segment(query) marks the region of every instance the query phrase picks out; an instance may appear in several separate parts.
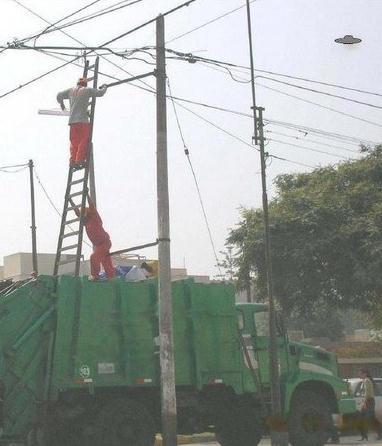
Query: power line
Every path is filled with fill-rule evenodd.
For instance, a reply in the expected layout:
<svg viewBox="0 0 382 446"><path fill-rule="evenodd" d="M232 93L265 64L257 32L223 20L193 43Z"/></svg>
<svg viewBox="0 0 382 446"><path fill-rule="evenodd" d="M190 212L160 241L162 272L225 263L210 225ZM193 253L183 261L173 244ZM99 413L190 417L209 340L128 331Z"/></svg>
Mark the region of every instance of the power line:
<svg viewBox="0 0 382 446"><path fill-rule="evenodd" d="M204 218L213 252L218 270L220 275L222 274L219 262L215 245L213 238L211 229L207 215L198 181L192 162L190 156L189 150L186 144L183 132L180 124L180 120L177 111L176 107L175 102L172 97L171 87L170 82L168 77L167 80L170 95L177 124L178 129L181 137L184 149L185 154L190 167L196 188L199 199L200 204Z"/></svg>
<svg viewBox="0 0 382 446"><path fill-rule="evenodd" d="M77 56L76 58L52 69L38 76L23 84L20 84L19 86L12 89L2 94L0 94L0 99L1 99L37 81L61 69L77 60L83 56Z"/></svg>
<svg viewBox="0 0 382 446"><path fill-rule="evenodd" d="M285 134L284 133L276 132L271 130L267 130L264 132L295 139L301 141L309 142L328 147L336 149L339 149L353 153L359 153L359 151L346 148L330 144L328 144L318 141L312 140L308 138Z"/></svg>
<svg viewBox="0 0 382 446"><path fill-rule="evenodd" d="M282 91L277 89L272 88L257 82L256 83L257 85L263 88L276 92L303 102L311 104L316 106L351 118L363 122L379 127L382 127L382 125L372 121L367 120L363 118L338 110L331 107L325 106L321 104L305 99L299 97Z"/></svg>
<svg viewBox="0 0 382 446"><path fill-rule="evenodd" d="M347 143L357 145L361 143L369 144L374 145L378 145L378 143L374 141L363 139L358 138L333 132L325 131L324 130L292 123L277 120L267 119L267 122L273 125L280 126L291 129L296 129L303 132L307 134L309 133L313 133L317 136L321 136L330 139L330 138L337 139L341 140L343 143Z"/></svg>
<svg viewBox="0 0 382 446"><path fill-rule="evenodd" d="M364 94L373 95L373 96L382 97L382 93L379 93L357 88L345 86L340 84L325 82L303 77L286 74L267 70L259 69L255 69L254 72L264 73L287 78L303 81L346 90ZM204 58L200 56L196 56L191 53L184 53L170 49L166 49L167 51L178 55L182 57L189 62L194 63L198 61L205 62L212 62L219 65L224 65L228 66L232 68L239 69L251 70L251 68L247 66L237 64L230 62L209 58Z"/></svg>
<svg viewBox="0 0 382 446"><path fill-rule="evenodd" d="M235 139L245 145L249 147L258 151L258 149L241 138L236 135L235 135L219 126L215 123L209 120L181 104L175 101L179 107L183 108L184 109L195 116L212 126ZM268 156L279 160L284 161L305 167L313 168L315 167L304 163L303 163L296 161L291 160L284 158L279 157L275 155L268 155Z"/></svg>
<svg viewBox="0 0 382 446"><path fill-rule="evenodd" d="M129 0L123 0L123 2L119 2L116 4L103 9L97 12L99 13L94 13L65 24L64 24L59 27L57 27L52 24L51 27L54 27L54 29L48 29L36 36L36 41L40 36L56 31L61 31L66 28L81 24L90 20L112 13L141 2L142 0L135 0L130 3L121 5L121 3L124 3Z"/></svg>
<svg viewBox="0 0 382 446"><path fill-rule="evenodd" d="M192 63L201 62L205 66L211 69L222 72L229 75L235 82L244 83L249 83L250 80L241 79L234 76L231 70L228 66L232 66L233 64L226 63L217 61L213 59L209 59L197 56L195 56L168 49L167 51L173 53L180 55L180 57L171 58L177 60L182 60L187 61ZM256 78L260 78L307 91L350 102L378 109L382 109L382 106L366 102L327 92L306 87L277 79L271 77L260 75L256 75ZM211 63L225 70L223 71L219 70L210 66ZM265 72L265 70L261 70L259 71Z"/></svg>
<svg viewBox="0 0 382 446"><path fill-rule="evenodd" d="M24 41L28 41L34 39L36 40L42 35L50 28L53 27L62 21L74 15L83 10L88 8L93 5L101 1L102 0L95 0L88 4L56 22L52 24L49 24L48 28L39 33L38 34L22 40ZM18 0L13 0L14 2L32 14L36 16L42 20L45 21L40 15L33 11L31 9L24 5Z"/></svg>
<svg viewBox="0 0 382 446"><path fill-rule="evenodd" d="M339 155L325 151L324 151L317 149L310 148L308 147L282 141L273 138L269 138L268 141L272 141L278 143L294 147L302 149L309 151L323 154L336 157L341 159L348 160L349 158Z"/></svg>
<svg viewBox="0 0 382 446"><path fill-rule="evenodd" d="M27 167L30 165L27 163L23 164L11 165L4 166L1 166L0 169L1 170L13 168L26 167Z"/></svg>
<svg viewBox="0 0 382 446"><path fill-rule="evenodd" d="M199 26L188 31L169 40L165 44L170 43L181 38L207 26L231 14L240 10L245 7L246 7L246 3L244 5L229 11ZM257 0L251 0L250 3L252 3Z"/></svg>
<svg viewBox="0 0 382 446"><path fill-rule="evenodd" d="M373 104L353 99L338 95L333 94L328 92L321 91L291 83L272 78L265 76L256 76L256 78L261 78L275 82L285 85L311 92L315 93L320 94L334 98L345 100L351 102L370 107L378 109L382 109L382 106L380 106Z"/></svg>

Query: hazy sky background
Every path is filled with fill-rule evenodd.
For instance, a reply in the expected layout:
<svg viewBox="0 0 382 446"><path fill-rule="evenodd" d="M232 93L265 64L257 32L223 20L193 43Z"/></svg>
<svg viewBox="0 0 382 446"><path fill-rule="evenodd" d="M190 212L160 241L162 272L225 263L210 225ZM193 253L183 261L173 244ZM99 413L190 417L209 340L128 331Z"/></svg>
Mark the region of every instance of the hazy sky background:
<svg viewBox="0 0 382 446"><path fill-rule="evenodd" d="M252 3L256 68L382 93L381 80L382 46L380 28L382 5L380 0L258 0ZM116 250L153 241L157 235L155 151L155 96L131 85L112 88L98 101L94 137L98 207ZM71 65L7 96L0 99L0 166L26 163L32 157L42 183L60 211L63 204L69 154L67 118L37 115L38 108L56 108L56 92L74 85L82 69ZM257 152L178 106L179 118L199 183L217 250L222 250L229 230L239 221L239 206L261 206L260 165ZM193 181L176 124L171 102L168 102L170 203L171 211L172 265L178 267L185 265L192 274L216 274L215 262ZM262 87L257 86L257 103L265 107L265 118L312 127L374 141L382 141L382 110L294 88L264 79L257 80L261 84L373 122L369 123L339 114ZM250 84L236 82L221 68L168 59L167 67L173 95L248 113L251 106ZM249 66L246 12L244 8L186 36L168 43L168 48L245 66ZM3 201L0 225L1 234L0 257L20 251L30 252L29 173L25 170L14 174L0 172L0 185ZM305 147L296 147L270 141L267 146L268 153L311 166L326 165L357 157L357 145L308 135L304 139L303 133L268 124L265 130L284 134L266 133L267 137ZM64 31L90 46L98 45L157 15L180 4L182 0L145 0L135 5ZM0 54L1 79L0 95L63 62L35 51L8 50ZM244 0L198 0L166 19L166 41L173 38L244 4ZM47 26L44 22L24 9L14 0L1 0L0 45L35 34ZM36 182L38 252L55 252L60 220ZM250 143L253 126L252 119L191 105L186 106L224 129ZM87 4L91 0L19 0L22 4L49 21L55 21ZM155 26L151 25L111 45L116 50L155 45ZM382 106L382 98L270 75L276 79ZM272 181L278 174L312 170L307 167L273 159L268 168L269 189L272 195ZM110 60L136 75L152 70L152 66L139 61L127 61L112 55ZM38 38L36 45L79 45L59 31ZM102 59L99 70L119 78L128 77L126 73ZM337 45L334 39L351 33L364 41L355 46ZM74 18L116 4L118 0L102 0ZM242 69L233 73L241 79L249 80L249 71ZM155 258L157 254L154 248L140 253ZM330 154L311 152L307 148L324 151ZM101 76L100 83L109 81Z"/></svg>

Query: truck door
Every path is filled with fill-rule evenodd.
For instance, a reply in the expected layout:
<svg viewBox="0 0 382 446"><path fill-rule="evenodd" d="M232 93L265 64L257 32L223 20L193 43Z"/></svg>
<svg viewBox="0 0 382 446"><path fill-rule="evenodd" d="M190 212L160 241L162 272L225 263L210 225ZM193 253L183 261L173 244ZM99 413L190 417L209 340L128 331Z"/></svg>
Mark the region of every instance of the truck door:
<svg viewBox="0 0 382 446"><path fill-rule="evenodd" d="M268 385L270 381L269 376L269 312L267 309L262 311L254 311L253 315L255 330L255 334L253 338L254 349L259 361L259 371L262 384ZM277 342L278 346L279 368L282 374L283 373L287 372L287 360L285 348L285 340L283 334L278 332Z"/></svg>

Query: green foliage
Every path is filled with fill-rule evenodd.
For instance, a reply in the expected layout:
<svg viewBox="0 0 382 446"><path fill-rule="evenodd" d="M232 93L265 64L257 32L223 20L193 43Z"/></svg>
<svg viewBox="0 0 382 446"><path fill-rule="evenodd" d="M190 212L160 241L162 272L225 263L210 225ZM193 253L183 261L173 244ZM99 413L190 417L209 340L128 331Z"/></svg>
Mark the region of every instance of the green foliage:
<svg viewBox="0 0 382 446"><path fill-rule="evenodd" d="M319 168L310 173L280 175L275 182L277 190L276 197L270 202L271 246L275 296L286 315L296 312L301 315L310 315L322 308L354 308L366 311L375 307L382 295L382 145L373 149L363 148L364 155L362 159L342 163L334 167ZM258 297L266 297L262 211L257 209L241 209L241 220L235 229L231 229L227 242L235 246L237 252L236 263L239 281L243 281L249 275L253 276Z"/></svg>

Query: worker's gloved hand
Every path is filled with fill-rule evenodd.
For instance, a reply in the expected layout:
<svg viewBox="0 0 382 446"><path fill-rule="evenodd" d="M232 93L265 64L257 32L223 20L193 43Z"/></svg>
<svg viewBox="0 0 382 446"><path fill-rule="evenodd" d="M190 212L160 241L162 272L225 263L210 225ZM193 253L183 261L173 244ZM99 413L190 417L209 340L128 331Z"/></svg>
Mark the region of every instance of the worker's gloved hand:
<svg viewBox="0 0 382 446"><path fill-rule="evenodd" d="M61 109L62 111L66 111L65 105L63 104L61 104Z"/></svg>

